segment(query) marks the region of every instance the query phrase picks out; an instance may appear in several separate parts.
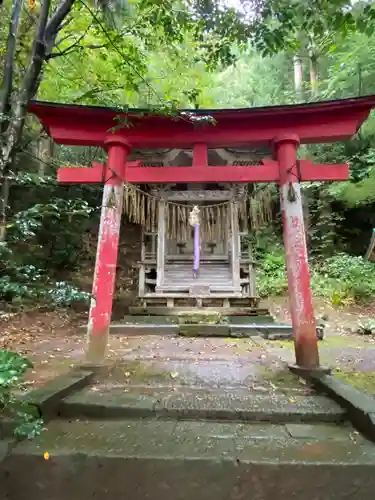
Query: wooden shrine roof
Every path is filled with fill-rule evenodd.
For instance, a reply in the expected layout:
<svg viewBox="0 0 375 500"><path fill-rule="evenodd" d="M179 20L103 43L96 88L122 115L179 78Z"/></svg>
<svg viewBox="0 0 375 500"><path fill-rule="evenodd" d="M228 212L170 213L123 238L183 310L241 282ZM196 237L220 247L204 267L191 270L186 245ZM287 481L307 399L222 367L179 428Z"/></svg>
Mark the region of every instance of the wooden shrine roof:
<svg viewBox="0 0 375 500"><path fill-rule="evenodd" d="M268 144L277 136L293 133L299 135L302 143L332 142L346 139L356 133L375 105L375 94L364 97L290 105L232 109L217 109L181 110L178 118L171 116L153 114L146 110L138 109L130 109L126 111L122 109L32 101L28 110L35 114L55 141L61 144L103 146L106 137L113 133L113 128L120 123L127 122L116 133L127 138L133 147L143 149L152 148L190 148L196 143L205 143L208 148L242 147L252 144ZM190 114L200 117L212 117L215 123L197 124L188 119Z"/></svg>

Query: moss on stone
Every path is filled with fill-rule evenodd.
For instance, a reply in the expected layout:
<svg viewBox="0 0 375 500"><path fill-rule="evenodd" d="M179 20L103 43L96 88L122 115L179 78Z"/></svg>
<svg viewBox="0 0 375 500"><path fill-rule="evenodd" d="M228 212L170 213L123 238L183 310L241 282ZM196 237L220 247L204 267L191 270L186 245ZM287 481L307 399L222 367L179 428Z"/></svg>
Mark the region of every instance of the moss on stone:
<svg viewBox="0 0 375 500"><path fill-rule="evenodd" d="M198 324L192 324L186 323L179 326L179 334L183 336L190 337L196 337L200 335L201 331L201 326Z"/></svg>
<svg viewBox="0 0 375 500"><path fill-rule="evenodd" d="M116 364L109 376L117 380L126 379L130 380L132 383L136 382L138 383L163 382L170 379L170 373L159 368L148 362L136 361L127 361L124 363L120 363Z"/></svg>
<svg viewBox="0 0 375 500"><path fill-rule="evenodd" d="M325 338L325 340L319 346L336 347L361 347L367 345L362 338L356 336L344 335L333 335Z"/></svg>
<svg viewBox="0 0 375 500"><path fill-rule="evenodd" d="M353 336L345 335L332 335L324 338L324 340L319 342L319 349L323 350L327 347L362 347L367 345L361 338ZM269 345L289 349L294 349L294 343L292 339L288 340L278 340L270 341Z"/></svg>
<svg viewBox="0 0 375 500"><path fill-rule="evenodd" d="M226 337L230 335L230 330L229 325L221 324L202 324L183 324L179 325L179 334L183 336L192 337Z"/></svg>
<svg viewBox="0 0 375 500"><path fill-rule="evenodd" d="M275 340L269 341L269 345L272 347L273 346L290 349L294 349L294 343L292 339L288 339L290 340Z"/></svg>
<svg viewBox="0 0 375 500"><path fill-rule="evenodd" d="M266 367L263 372L263 376L264 380L269 382L275 385L280 388L296 388L300 389L304 387L299 380L300 379L287 368L283 368L278 370L275 370L269 367Z"/></svg>
<svg viewBox="0 0 375 500"><path fill-rule="evenodd" d="M178 314L178 321L180 325L186 324L193 325L207 324L211 325L220 324L222 320L222 314L218 311L185 311L187 312L182 312Z"/></svg>
<svg viewBox="0 0 375 500"><path fill-rule="evenodd" d="M342 370L338 368L334 370L334 374L344 382L351 385L356 388L367 392L373 395L375 394L375 372L359 372L352 370Z"/></svg>

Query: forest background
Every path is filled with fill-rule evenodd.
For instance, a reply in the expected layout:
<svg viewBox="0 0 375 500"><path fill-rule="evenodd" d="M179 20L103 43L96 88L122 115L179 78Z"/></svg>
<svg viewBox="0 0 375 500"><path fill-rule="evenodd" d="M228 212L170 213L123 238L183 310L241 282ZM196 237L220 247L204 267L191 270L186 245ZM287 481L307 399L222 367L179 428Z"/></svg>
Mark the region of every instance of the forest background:
<svg viewBox="0 0 375 500"><path fill-rule="evenodd" d="M252 1L182 0L0 0L0 203L0 300L2 310L39 307L65 307L89 299L89 289L82 288L80 276L92 270L101 201L101 186L59 186L56 182L56 169L63 164L88 164L103 157L103 152L94 148L71 148L53 145L35 119L25 113L31 98L56 102L119 107L123 109L135 107L177 115L181 108L229 108L288 104L375 94L375 2L334 0L256 0ZM375 225L375 118L373 114L360 132L350 141L329 145L308 146L301 149L301 155L322 163L350 163L351 179L343 183L304 183L303 188L308 245L312 269L312 287L315 295L325 297L335 306L373 300L375 296L375 266L363 259ZM258 288L262 296L281 294L287 290L277 189L273 187L274 221L251 236L259 263Z"/></svg>

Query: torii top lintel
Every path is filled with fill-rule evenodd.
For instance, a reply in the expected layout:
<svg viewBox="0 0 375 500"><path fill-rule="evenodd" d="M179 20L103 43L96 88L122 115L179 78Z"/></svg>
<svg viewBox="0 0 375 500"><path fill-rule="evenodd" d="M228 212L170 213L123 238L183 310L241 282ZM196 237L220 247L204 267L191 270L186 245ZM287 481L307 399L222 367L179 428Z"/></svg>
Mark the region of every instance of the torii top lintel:
<svg viewBox="0 0 375 500"><path fill-rule="evenodd" d="M216 148L268 143L278 136L291 133L299 136L301 143L314 143L339 141L350 137L356 133L375 105L375 95L356 98L294 105L222 110L192 110L188 112L203 116L211 116L216 124L208 123L198 125L183 119L130 109L127 113L116 109L33 101L29 107L29 111L37 116L50 135L57 143L69 145L94 146L103 146L107 137L113 133L113 128L121 122L122 117L130 124L118 129L115 133L126 138L132 148L138 149L159 148L173 148L188 149L198 143L205 143L208 148Z"/></svg>

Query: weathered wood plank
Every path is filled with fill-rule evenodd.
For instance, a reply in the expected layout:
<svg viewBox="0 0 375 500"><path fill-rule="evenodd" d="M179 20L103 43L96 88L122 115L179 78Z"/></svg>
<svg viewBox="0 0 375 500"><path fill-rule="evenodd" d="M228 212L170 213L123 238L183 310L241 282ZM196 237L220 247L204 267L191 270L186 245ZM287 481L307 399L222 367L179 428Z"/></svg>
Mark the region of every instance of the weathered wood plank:
<svg viewBox="0 0 375 500"><path fill-rule="evenodd" d="M238 218L238 206L237 202L233 201L230 204L231 230L231 243L232 263L233 285L236 289L240 290L240 260L239 241Z"/></svg>
<svg viewBox="0 0 375 500"><path fill-rule="evenodd" d="M223 201L230 200L232 196L231 190L183 190L181 191L177 191L165 192L165 196L168 201L197 201L195 202L204 201Z"/></svg>

